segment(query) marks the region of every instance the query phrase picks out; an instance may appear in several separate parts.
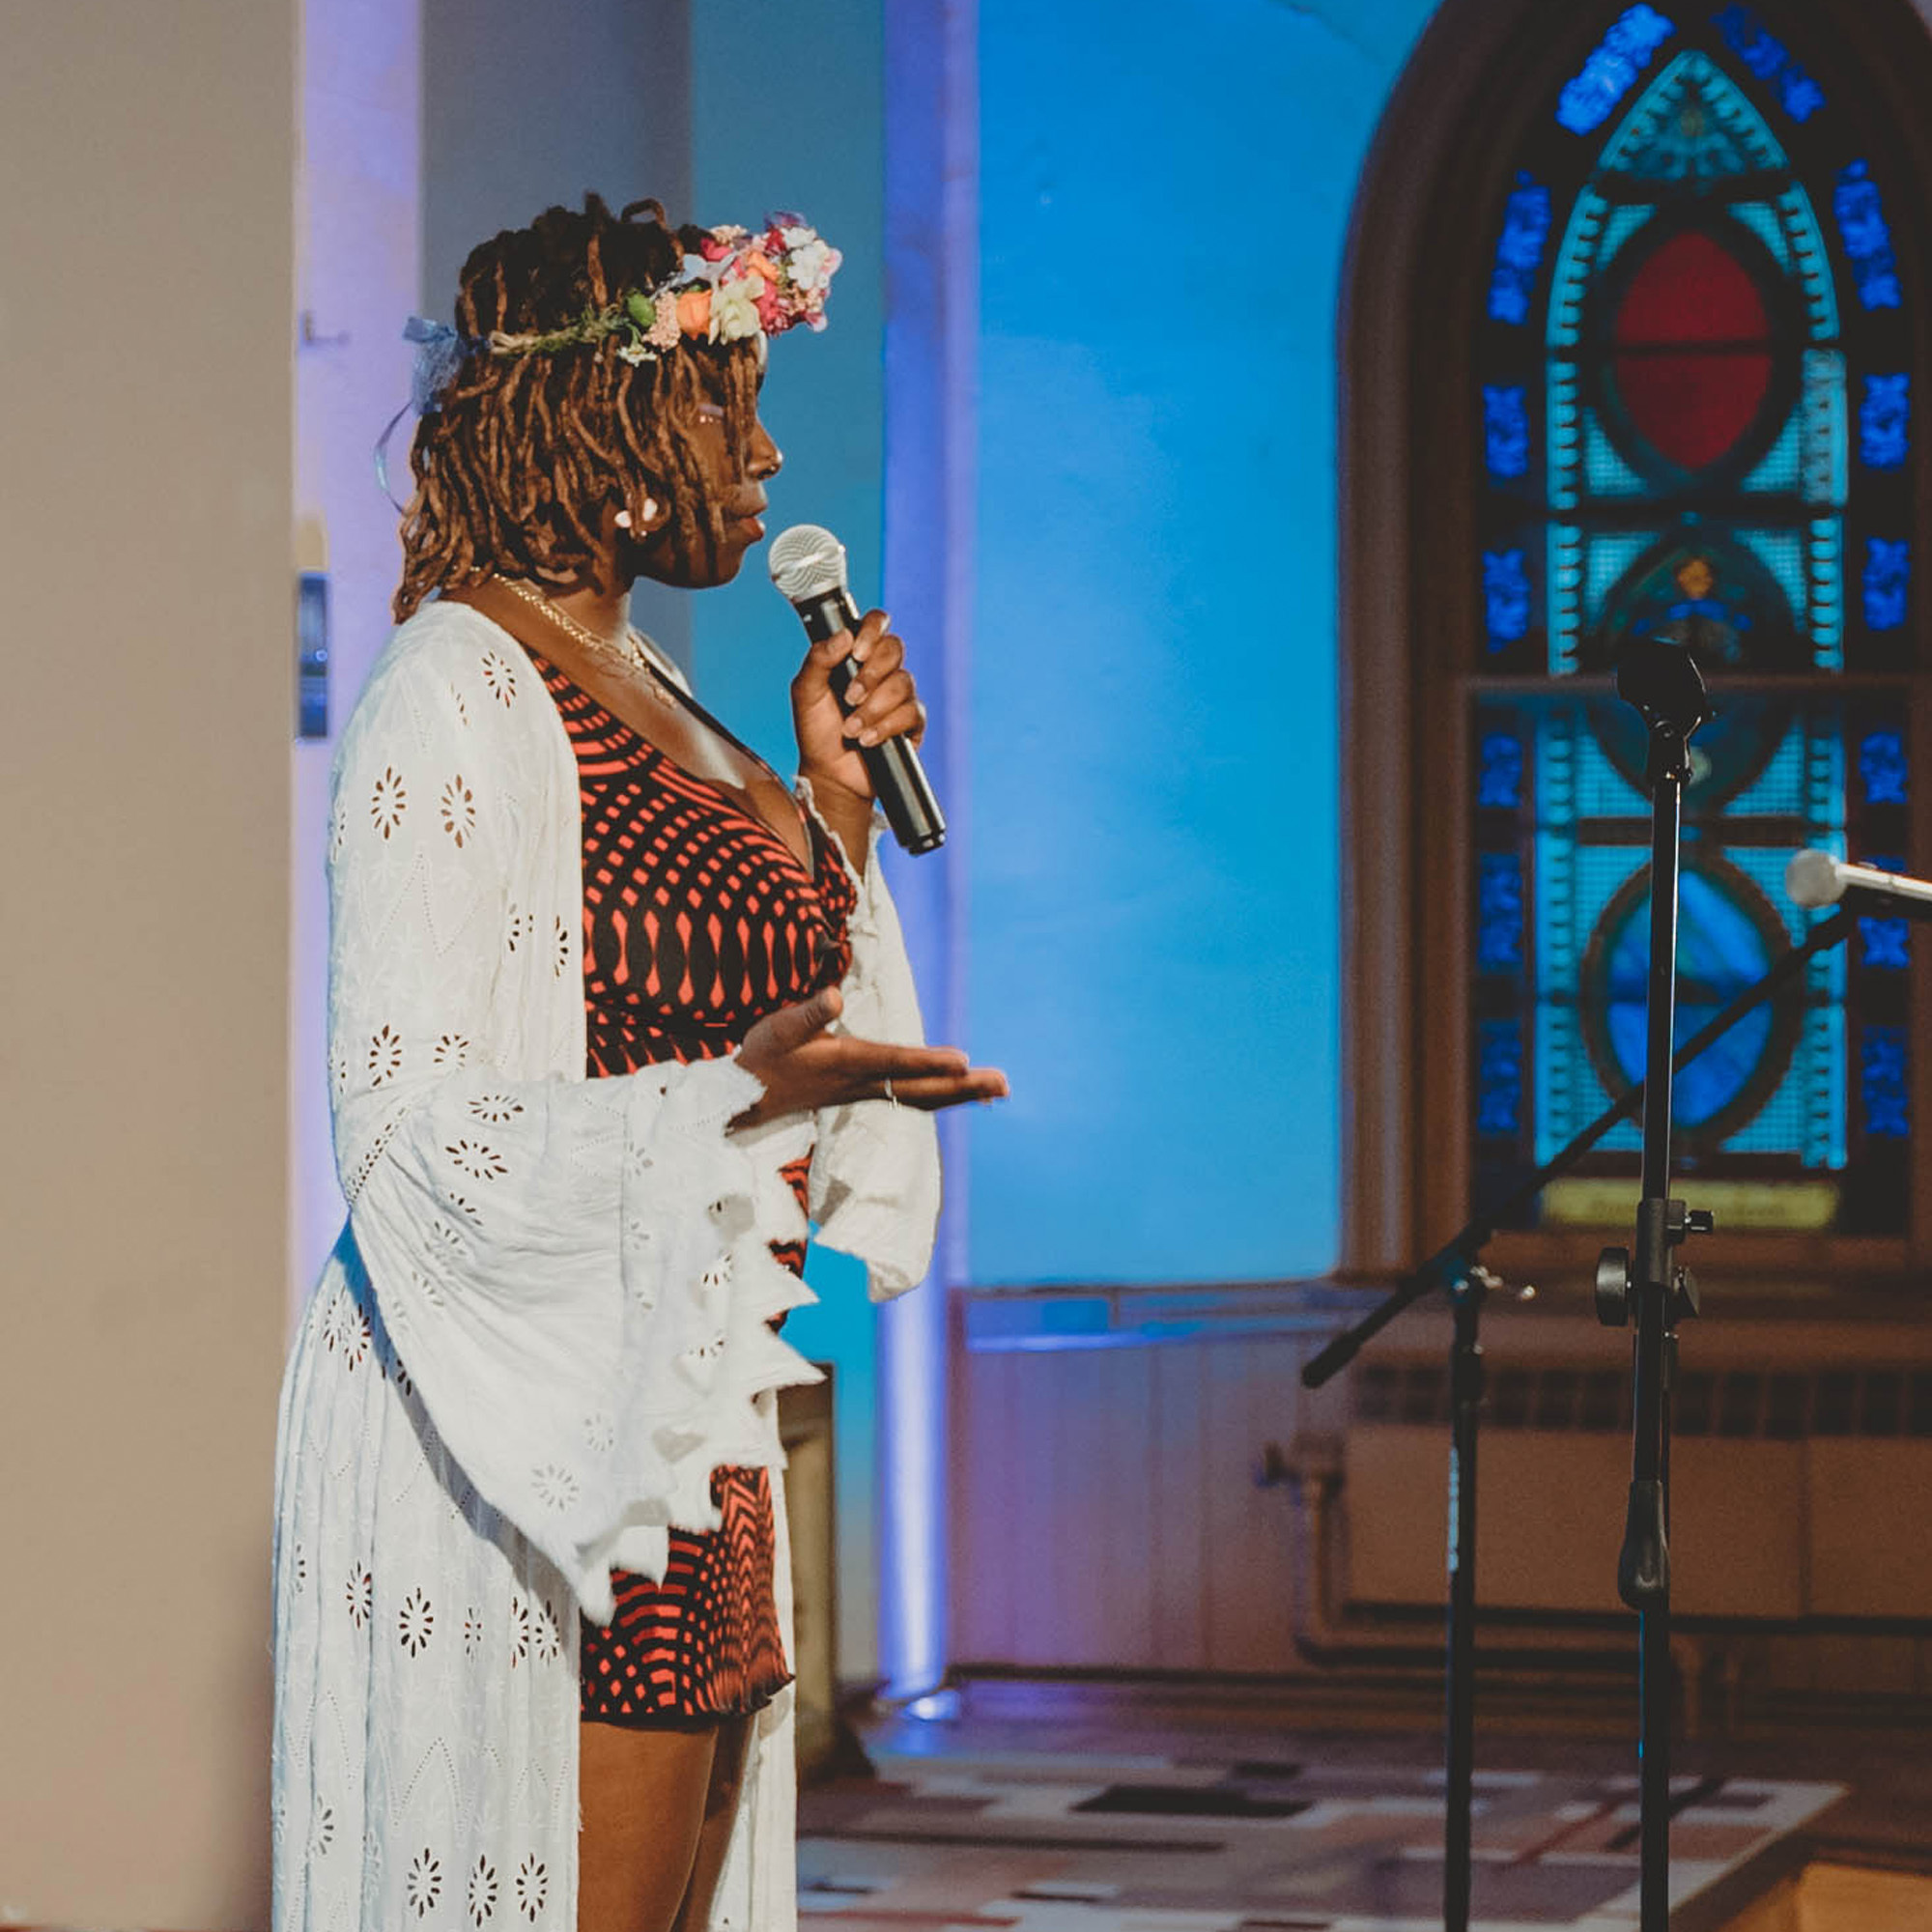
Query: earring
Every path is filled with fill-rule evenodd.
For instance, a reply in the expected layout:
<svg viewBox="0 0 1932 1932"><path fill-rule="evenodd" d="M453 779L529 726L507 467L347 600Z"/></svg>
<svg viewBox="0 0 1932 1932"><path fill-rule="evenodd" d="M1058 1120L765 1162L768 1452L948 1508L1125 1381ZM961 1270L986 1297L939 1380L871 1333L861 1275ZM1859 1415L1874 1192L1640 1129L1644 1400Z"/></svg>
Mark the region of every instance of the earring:
<svg viewBox="0 0 1932 1932"><path fill-rule="evenodd" d="M615 527L629 531L633 526L633 522L629 509L621 509L614 515Z"/></svg>

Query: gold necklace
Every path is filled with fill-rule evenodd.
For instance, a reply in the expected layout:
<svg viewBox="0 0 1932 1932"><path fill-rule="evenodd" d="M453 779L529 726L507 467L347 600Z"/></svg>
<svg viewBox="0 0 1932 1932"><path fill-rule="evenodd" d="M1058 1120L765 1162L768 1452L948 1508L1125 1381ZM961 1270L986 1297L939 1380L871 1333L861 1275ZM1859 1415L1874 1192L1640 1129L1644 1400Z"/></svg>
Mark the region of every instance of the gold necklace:
<svg viewBox="0 0 1932 1932"><path fill-rule="evenodd" d="M508 590L597 655L615 658L645 673L644 683L650 694L661 702L669 703L671 698L636 630L628 628L622 645L601 637L568 613L526 580L498 579Z"/></svg>

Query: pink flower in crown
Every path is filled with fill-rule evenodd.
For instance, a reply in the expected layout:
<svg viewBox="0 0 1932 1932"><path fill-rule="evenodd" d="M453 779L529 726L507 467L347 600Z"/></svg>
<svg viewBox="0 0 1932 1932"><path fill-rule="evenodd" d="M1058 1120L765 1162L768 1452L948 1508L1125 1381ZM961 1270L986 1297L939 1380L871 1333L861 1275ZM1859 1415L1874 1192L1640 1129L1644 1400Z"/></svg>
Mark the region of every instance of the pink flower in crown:
<svg viewBox="0 0 1932 1932"><path fill-rule="evenodd" d="M757 292L754 297L754 303L760 326L767 334L781 332L791 320L779 286L775 280L757 276L752 278Z"/></svg>
<svg viewBox="0 0 1932 1932"><path fill-rule="evenodd" d="M699 249L702 258L708 262L723 261L735 252L749 238L749 231L742 227L726 225L706 232L700 241Z"/></svg>

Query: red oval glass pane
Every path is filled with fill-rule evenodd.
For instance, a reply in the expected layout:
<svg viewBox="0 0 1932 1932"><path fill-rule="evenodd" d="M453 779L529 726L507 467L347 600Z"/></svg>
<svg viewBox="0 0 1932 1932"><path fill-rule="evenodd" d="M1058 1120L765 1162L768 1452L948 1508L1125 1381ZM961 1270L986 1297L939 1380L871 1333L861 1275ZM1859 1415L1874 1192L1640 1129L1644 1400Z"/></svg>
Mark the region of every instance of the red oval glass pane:
<svg viewBox="0 0 1932 1932"><path fill-rule="evenodd" d="M1768 353L1730 353L1711 355L1659 355L1618 357L1615 375L1617 390L1634 429L1660 453L1686 470L1702 470L1723 458L1755 422L1771 382L1772 359Z"/></svg>
<svg viewBox="0 0 1932 1932"><path fill-rule="evenodd" d="M1666 459L1688 470L1701 470L1721 460L1748 431L1762 408L1772 378L1771 321L1757 285L1742 263L1714 236L1693 230L1670 238L1642 262L1625 291L1612 323L1615 387L1633 428Z"/></svg>
<svg viewBox="0 0 1932 1932"><path fill-rule="evenodd" d="M1653 251L1633 276L1617 308L1612 336L1617 348L1728 343L1769 343L1770 319L1755 282L1742 263L1715 237L1693 229L1674 236Z"/></svg>

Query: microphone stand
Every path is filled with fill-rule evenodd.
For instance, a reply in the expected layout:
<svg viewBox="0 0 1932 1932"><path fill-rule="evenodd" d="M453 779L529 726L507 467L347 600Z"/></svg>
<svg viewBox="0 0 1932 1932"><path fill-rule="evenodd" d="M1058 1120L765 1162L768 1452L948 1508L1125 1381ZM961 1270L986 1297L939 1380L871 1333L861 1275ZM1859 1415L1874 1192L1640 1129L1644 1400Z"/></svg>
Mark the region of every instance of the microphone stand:
<svg viewBox="0 0 1932 1932"><path fill-rule="evenodd" d="M1678 1319L1699 1312L1694 1280L1674 1262L1673 1250L1690 1235L1712 1232L1714 1217L1670 1198L1673 1049L1683 790L1690 773L1690 737L1713 715L1696 664L1682 646L1653 639L1632 640L1615 670L1617 695L1639 710L1650 735L1647 777L1652 796L1649 965L1640 1197L1634 1252L1605 1248L1596 1273L1597 1313L1605 1325L1623 1327L1634 1315L1633 1473L1617 1576L1619 1597L1639 1615L1639 1695L1640 1925L1643 1932L1667 1932L1669 1912L1670 1584L1668 1555L1670 1399L1676 1365Z"/></svg>
<svg viewBox="0 0 1932 1932"><path fill-rule="evenodd" d="M1334 1338L1300 1372L1304 1386L1319 1388L1346 1367L1372 1338L1438 1287L1449 1295L1455 1322L1450 1364L1452 1429L1449 1476L1451 1537L1446 1662L1445 1932L1469 1932L1474 1742L1477 1436L1484 1378L1478 1324L1487 1293L1501 1285L1478 1259L1499 1227L1512 1224L1552 1179L1570 1170L1618 1124L1636 1116L1655 1089L1663 1092L1663 1136L1667 1151L1669 1080L1773 996L1816 955L1846 938L1860 913L1849 903L1819 923L1671 1056L1670 998L1662 1005L1663 1077L1647 1058L1646 1080L1626 1092L1546 1163L1433 1253L1359 1321ZM1673 999L1676 887L1685 747L1707 709L1668 739L1676 777L1667 789L1665 824L1653 824L1653 867L1661 844L1668 848L1670 952L1665 956ZM1660 1834L1667 1830L1667 1627L1654 1632L1660 1667L1645 1673L1643 1692L1660 1697L1662 1722L1644 1732L1663 1769ZM1657 929L1653 922L1650 1046L1658 1044ZM1625 1320L1605 1308L1605 1274L1612 1249L1598 1269L1599 1319ZM1655 1435L1661 1457L1667 1436L1659 1414ZM1645 1195L1653 1177L1661 1183L1668 1167L1653 1171L1647 1162ZM1683 652L1666 648L1696 675ZM1619 695L1632 696L1619 676Z"/></svg>

